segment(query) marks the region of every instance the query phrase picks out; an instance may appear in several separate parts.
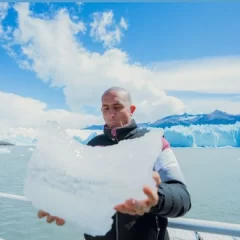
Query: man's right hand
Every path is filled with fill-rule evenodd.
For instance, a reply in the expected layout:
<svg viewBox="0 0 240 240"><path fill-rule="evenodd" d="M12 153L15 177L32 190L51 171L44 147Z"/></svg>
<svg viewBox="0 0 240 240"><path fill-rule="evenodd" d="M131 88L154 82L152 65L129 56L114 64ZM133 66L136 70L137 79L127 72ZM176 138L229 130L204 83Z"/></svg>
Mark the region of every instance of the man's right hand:
<svg viewBox="0 0 240 240"><path fill-rule="evenodd" d="M52 216L48 213L41 210L38 212L38 217L40 218L47 217L47 221L48 223L52 223L52 222L56 221L56 224L60 226L64 225L65 223L66 222L62 219L58 217L54 216Z"/></svg>

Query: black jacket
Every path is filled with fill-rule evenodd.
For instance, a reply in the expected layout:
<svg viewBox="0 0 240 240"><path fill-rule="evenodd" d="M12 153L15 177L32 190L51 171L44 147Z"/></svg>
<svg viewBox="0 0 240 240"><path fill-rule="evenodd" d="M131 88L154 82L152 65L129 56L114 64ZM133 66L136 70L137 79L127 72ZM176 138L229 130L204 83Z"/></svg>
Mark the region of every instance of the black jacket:
<svg viewBox="0 0 240 240"><path fill-rule="evenodd" d="M176 218L184 215L191 209L191 201L190 196L184 183L173 176L173 178L161 183L158 190L159 197L159 201L156 207L152 208L150 212L141 216L133 216L117 212L113 217L113 222L111 230L104 236L90 236L86 234L84 235L86 240L168 240L169 238L167 230L167 223L168 225L167 217L171 217ZM93 146L106 146L113 145L124 139L131 139L141 137L150 130L144 129L139 129L133 119L128 126L122 128L110 129L105 125L103 134L97 136L89 141L88 145ZM162 180L162 175L166 174L162 171L159 172ZM177 171L175 170L173 174Z"/></svg>

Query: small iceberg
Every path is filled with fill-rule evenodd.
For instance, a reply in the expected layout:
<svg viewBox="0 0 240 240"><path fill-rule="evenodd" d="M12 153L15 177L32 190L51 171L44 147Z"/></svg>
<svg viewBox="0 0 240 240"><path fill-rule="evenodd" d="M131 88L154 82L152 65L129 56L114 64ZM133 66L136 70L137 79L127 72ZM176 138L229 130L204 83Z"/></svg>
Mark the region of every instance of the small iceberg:
<svg viewBox="0 0 240 240"><path fill-rule="evenodd" d="M35 149L31 147L27 150L30 152L33 152L34 150Z"/></svg>
<svg viewBox="0 0 240 240"><path fill-rule="evenodd" d="M11 153L10 149L6 148L4 148L0 147L0 154L7 154Z"/></svg>

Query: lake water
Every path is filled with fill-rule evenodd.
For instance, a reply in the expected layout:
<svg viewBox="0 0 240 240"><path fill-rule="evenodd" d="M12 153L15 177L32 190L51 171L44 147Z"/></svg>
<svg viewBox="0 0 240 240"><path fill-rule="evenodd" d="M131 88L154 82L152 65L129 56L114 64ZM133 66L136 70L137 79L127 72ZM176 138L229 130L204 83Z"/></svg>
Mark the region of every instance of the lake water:
<svg viewBox="0 0 240 240"><path fill-rule="evenodd" d="M184 217L191 218L236 223L240 224L240 149L234 148L221 148L217 149L197 148L175 148L174 151L177 157L186 179L189 191L192 197L192 210ZM54 224L48 224L43 220L37 219L37 210L32 207L29 203L5 199L0 198L0 238L8 240L39 240L48 239L55 240L83 239L82 235L74 225L67 224L62 227L57 226ZM9 147L9 152L0 147L0 192L23 195L23 185L25 169L26 164L30 157L32 152L28 147Z"/></svg>

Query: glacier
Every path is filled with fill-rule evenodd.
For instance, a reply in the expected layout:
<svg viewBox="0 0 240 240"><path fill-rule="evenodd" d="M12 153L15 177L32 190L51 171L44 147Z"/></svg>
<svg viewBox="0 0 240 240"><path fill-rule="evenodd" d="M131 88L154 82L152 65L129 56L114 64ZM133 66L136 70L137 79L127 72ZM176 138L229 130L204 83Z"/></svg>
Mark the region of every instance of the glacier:
<svg viewBox="0 0 240 240"><path fill-rule="evenodd" d="M165 138L169 141L172 147L211 147L215 148L220 147L240 147L240 123L237 123L233 125L192 125L188 127L180 126L174 126L170 128L164 128L164 134Z"/></svg>
<svg viewBox="0 0 240 240"><path fill-rule="evenodd" d="M144 200L146 196L143 191L144 186L156 187L156 182L152 179L153 167L162 149L162 138L163 132L159 129L155 129L146 133L143 137L119 142L119 144L107 147L95 147L87 146L78 142L71 137L57 125L48 124L45 128L38 130L39 140L30 160L27 165L24 186L24 195L33 205L37 209L41 209L48 212L54 216L58 216L64 219L69 223L77 224L81 232L92 235L105 235L110 230L112 223L112 217L115 213L114 206L132 198L138 200ZM137 165L138 174L132 174L136 169Z"/></svg>
<svg viewBox="0 0 240 240"><path fill-rule="evenodd" d="M175 126L163 128L165 137L170 143L172 147L236 147L240 147L240 122L236 122L238 123L226 125L225 124L219 125L213 124L215 125L207 124L205 125ZM28 128L13 128L9 129L0 129L0 141L7 141L14 144L18 146L35 146L38 140L37 130ZM102 130L91 130L65 129L66 133L73 138L79 142L85 144L94 137L102 133Z"/></svg>
<svg viewBox="0 0 240 240"><path fill-rule="evenodd" d="M22 128L18 127L20 128L0 128L0 141L4 141L13 144L17 146L34 146L37 144L38 140L38 130L33 128ZM86 143L95 136L103 132L101 131L84 130L72 129L65 129L66 133L70 136L74 138L76 140L84 144L88 144Z"/></svg>

